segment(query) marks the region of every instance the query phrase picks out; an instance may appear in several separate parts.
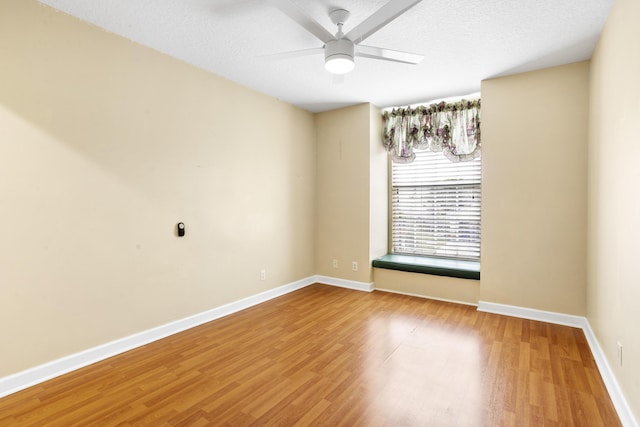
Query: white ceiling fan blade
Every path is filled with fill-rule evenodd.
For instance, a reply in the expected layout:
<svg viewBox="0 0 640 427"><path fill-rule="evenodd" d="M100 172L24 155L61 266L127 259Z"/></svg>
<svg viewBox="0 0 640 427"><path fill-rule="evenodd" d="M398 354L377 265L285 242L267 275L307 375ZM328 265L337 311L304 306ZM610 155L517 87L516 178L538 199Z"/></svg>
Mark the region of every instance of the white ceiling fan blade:
<svg viewBox="0 0 640 427"><path fill-rule="evenodd" d="M273 5L319 39L324 43L334 39L334 36L322 26L292 2L288 0L269 0Z"/></svg>
<svg viewBox="0 0 640 427"><path fill-rule="evenodd" d="M287 59L291 58L295 58L324 53L324 48L320 47L318 48L314 48L299 50L269 54L263 55L259 57L269 60L273 59L274 60Z"/></svg>
<svg viewBox="0 0 640 427"><path fill-rule="evenodd" d="M364 40L371 35L383 27L422 0L391 0L385 5L346 34L346 38L347 38L357 44Z"/></svg>
<svg viewBox="0 0 640 427"><path fill-rule="evenodd" d="M415 65L419 63L424 59L423 55L388 49L361 45L356 46L356 56L378 59Z"/></svg>

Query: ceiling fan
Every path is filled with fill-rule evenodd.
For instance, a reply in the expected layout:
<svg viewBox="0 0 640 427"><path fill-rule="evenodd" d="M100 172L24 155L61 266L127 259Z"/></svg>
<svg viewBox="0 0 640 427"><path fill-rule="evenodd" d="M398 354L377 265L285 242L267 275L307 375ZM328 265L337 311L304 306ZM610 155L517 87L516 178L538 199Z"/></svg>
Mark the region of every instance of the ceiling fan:
<svg viewBox="0 0 640 427"><path fill-rule="evenodd" d="M354 57L357 56L416 65L423 59L422 55L400 51L377 47L361 45L360 43L422 0L391 0L345 35L341 29L351 14L345 9L333 9L329 14L330 19L338 28L337 33L333 35L290 0L268 0L276 7L324 43L323 47L294 51L276 55L280 57L289 57L302 56L320 53L325 53L325 69L334 74L344 74L353 70L355 66Z"/></svg>

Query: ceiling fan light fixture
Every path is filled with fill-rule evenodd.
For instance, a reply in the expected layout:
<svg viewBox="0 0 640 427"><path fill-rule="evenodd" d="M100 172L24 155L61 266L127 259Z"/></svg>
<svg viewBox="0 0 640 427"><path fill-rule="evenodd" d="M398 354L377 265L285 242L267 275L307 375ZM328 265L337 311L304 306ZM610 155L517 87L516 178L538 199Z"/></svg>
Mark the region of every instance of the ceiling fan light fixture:
<svg viewBox="0 0 640 427"><path fill-rule="evenodd" d="M326 43L325 48L325 69L334 74L344 74L353 70L355 66L354 59L354 43L347 39L335 39Z"/></svg>
<svg viewBox="0 0 640 427"><path fill-rule="evenodd" d="M325 60L325 69L331 73L336 74L345 74L353 70L355 66L353 58L346 55L337 54Z"/></svg>

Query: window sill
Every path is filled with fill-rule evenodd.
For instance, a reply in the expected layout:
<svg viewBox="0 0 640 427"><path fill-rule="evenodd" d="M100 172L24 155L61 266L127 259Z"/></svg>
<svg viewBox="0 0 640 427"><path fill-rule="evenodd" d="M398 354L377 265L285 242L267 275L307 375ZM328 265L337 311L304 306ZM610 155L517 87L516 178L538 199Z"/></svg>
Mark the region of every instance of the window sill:
<svg viewBox="0 0 640 427"><path fill-rule="evenodd" d="M440 258L394 254L388 254L373 261L373 267L387 269L418 273L461 278L479 280L480 278L480 262L476 261L457 260Z"/></svg>

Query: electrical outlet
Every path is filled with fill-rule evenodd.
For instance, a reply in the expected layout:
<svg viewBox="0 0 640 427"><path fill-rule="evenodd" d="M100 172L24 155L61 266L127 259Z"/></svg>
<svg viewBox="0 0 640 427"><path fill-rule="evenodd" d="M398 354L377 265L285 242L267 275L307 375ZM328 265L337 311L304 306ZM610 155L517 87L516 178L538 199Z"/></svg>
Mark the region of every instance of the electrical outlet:
<svg viewBox="0 0 640 427"><path fill-rule="evenodd" d="M617 342L617 358L619 366L622 366L623 361L622 356L622 344L619 342Z"/></svg>
<svg viewBox="0 0 640 427"><path fill-rule="evenodd" d="M339 265L338 262L338 260L337 259L333 259L332 262L333 268L336 268L337 269Z"/></svg>
<svg viewBox="0 0 640 427"><path fill-rule="evenodd" d="M352 263L352 270L354 271L358 271L358 262L354 261Z"/></svg>
<svg viewBox="0 0 640 427"><path fill-rule="evenodd" d="M261 271L260 269L260 280L262 281L266 280L266 269L262 269Z"/></svg>

